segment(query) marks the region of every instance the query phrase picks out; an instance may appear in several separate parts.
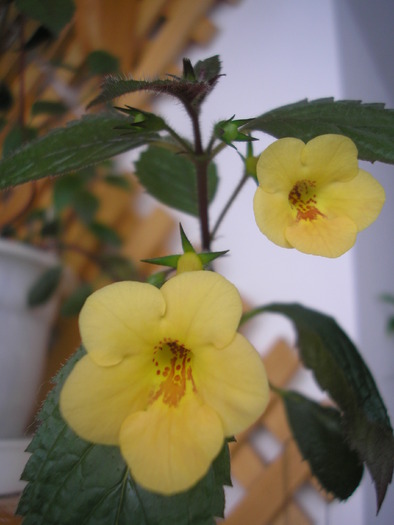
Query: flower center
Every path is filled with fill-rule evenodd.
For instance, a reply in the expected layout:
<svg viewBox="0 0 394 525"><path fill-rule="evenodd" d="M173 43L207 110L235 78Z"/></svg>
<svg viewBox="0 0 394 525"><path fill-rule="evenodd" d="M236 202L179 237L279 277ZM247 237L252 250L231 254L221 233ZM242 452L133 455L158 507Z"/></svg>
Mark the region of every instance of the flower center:
<svg viewBox="0 0 394 525"><path fill-rule="evenodd" d="M152 403L161 397L163 402L169 406L176 407L187 392L188 388L196 393L196 389L192 374L192 355L191 351L187 349L178 341L165 338L155 346L152 360L155 371L156 387L151 394L150 403Z"/></svg>
<svg viewBox="0 0 394 525"><path fill-rule="evenodd" d="M296 221L305 220L313 221L319 217L324 217L324 215L317 207L316 182L306 179L298 181L293 187L288 196L288 199L291 207L297 211L296 217Z"/></svg>

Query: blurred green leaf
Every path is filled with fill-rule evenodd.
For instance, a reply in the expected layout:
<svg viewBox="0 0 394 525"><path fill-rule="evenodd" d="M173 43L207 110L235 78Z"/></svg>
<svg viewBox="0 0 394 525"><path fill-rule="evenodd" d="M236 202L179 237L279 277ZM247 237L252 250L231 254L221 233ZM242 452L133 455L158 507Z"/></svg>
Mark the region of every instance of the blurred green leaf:
<svg viewBox="0 0 394 525"><path fill-rule="evenodd" d="M57 101L44 100L40 100L35 102L32 106L31 110L31 114L34 116L41 114L57 116L64 114L68 110L64 103Z"/></svg>
<svg viewBox="0 0 394 525"><path fill-rule="evenodd" d="M126 280L137 280L137 271L135 266L133 262L128 258L119 254L105 253L100 254L98 261L104 271L115 280L121 281Z"/></svg>
<svg viewBox="0 0 394 525"><path fill-rule="evenodd" d="M242 323L261 313L268 312L283 314L294 323L298 336L297 344L302 360L306 367L312 370L317 381L323 390L327 391L343 413L344 427L349 440L350 447L356 450L361 460L366 463L375 484L378 510L383 502L388 486L392 479L394 464L394 442L393 433L387 411L370 371L350 339L333 318L297 304L274 304L253 309L244 315Z"/></svg>
<svg viewBox="0 0 394 525"><path fill-rule="evenodd" d="M274 389L280 394L285 405L288 420L294 437L304 458L310 464L312 472L317 478L325 490L332 493L335 497L343 500L348 498L353 493L360 483L363 472L363 465L356 452L350 448L343 426L340 412L335 408L323 406L295 392L279 390Z"/></svg>
<svg viewBox="0 0 394 525"><path fill-rule="evenodd" d="M82 308L86 300L93 291L93 286L89 283L83 283L71 294L63 301L61 308L61 315L68 317L79 315L80 311Z"/></svg>
<svg viewBox="0 0 394 525"><path fill-rule="evenodd" d="M62 274L62 266L55 266L45 271L33 285L28 292L27 303L30 307L38 306L44 303L51 298L59 286Z"/></svg>
<svg viewBox="0 0 394 525"><path fill-rule="evenodd" d="M111 523L121 525L215 525L214 516L224 516L224 494L222 484L230 482L228 447L226 443L203 479L190 490L171 496L162 496L147 491L135 483L117 447L92 444L77 437L62 419L58 406L60 391L65 380L75 364L86 353L81 347L61 370L56 379L56 385L46 400L39 416L40 426L28 448L31 456L21 477L28 482L18 505L17 514L24 516L23 525L107 525Z"/></svg>
<svg viewBox="0 0 394 525"><path fill-rule="evenodd" d="M159 137L155 134L149 133L141 133L130 136L124 136L115 128L128 120L119 115L99 114L99 115L86 116L69 124L65 127L56 129L41 138L34 140L0 162L0 189L20 184L32 180L37 180L44 177L68 173L72 171L81 169L112 157L118 154L133 149Z"/></svg>
<svg viewBox="0 0 394 525"><path fill-rule="evenodd" d="M117 57L104 50L95 50L88 55L86 60L89 69L92 74L97 75L104 75L113 73L117 73L119 70L119 61Z"/></svg>
<svg viewBox="0 0 394 525"><path fill-rule="evenodd" d="M29 17L38 21L54 33L58 35L65 25L70 22L74 14L75 8L74 2L71 0L16 0L16 6L20 11Z"/></svg>
<svg viewBox="0 0 394 525"><path fill-rule="evenodd" d="M394 163L394 109L385 109L383 103L364 104L359 101L348 100L336 101L332 98L325 98L311 101L305 100L278 108L268 112L256 118L244 126L241 130L258 130L272 135L277 138L288 137L296 137L306 142L319 135L326 134L340 134L350 137L356 144L360 159L373 162L378 161L389 163Z"/></svg>
<svg viewBox="0 0 394 525"><path fill-rule="evenodd" d="M119 188L127 191L131 190L131 186L130 179L126 176L115 174L113 175L109 175L105 176L104 181L108 184Z"/></svg>
<svg viewBox="0 0 394 525"><path fill-rule="evenodd" d="M191 161L185 157L174 153L163 148L152 146L142 153L139 159L136 163L136 174L141 183L147 190L152 195L163 203L171 207L185 212L198 217L197 177L195 167ZM215 164L211 163L208 169L208 194L209 202L211 202L215 194L218 182Z"/></svg>
<svg viewBox="0 0 394 525"><path fill-rule="evenodd" d="M117 232L112 228L105 224L97 221L95 221L89 224L89 229L98 240L103 243L116 247L120 247L122 243L121 239Z"/></svg>

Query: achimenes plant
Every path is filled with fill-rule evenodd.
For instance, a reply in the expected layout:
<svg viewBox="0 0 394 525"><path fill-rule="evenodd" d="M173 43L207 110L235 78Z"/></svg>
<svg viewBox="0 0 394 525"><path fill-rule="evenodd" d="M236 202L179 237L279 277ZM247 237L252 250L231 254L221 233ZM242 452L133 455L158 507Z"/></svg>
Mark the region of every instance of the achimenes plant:
<svg viewBox="0 0 394 525"><path fill-rule="evenodd" d="M231 118L217 123L206 145L202 140L199 117L201 106L222 75L218 56L192 64L185 58L182 76L148 81L109 77L91 107L141 89L169 95L181 101L193 126L192 142L173 129L162 117L131 107L113 109L85 117L32 142L0 162L0 186L4 188L40 178L68 173L145 144L136 166L136 175L149 193L167 205L195 216L200 223L202 251L198 254L181 229L182 253L149 261L169 268L146 282L120 282L98 290L87 299L80 316L82 346L60 372L39 416L41 424L28 449L32 454L22 477L28 482L18 508L25 525L184 524L212 525L224 511L223 485L231 483L227 442L258 418L268 403L268 379L256 350L238 331L239 325L267 311L286 315L296 326L300 358L333 400L333 407L323 407L297 393L274 388L284 402L291 429L303 455L324 488L340 499L347 499L358 486L366 464L376 485L378 510L382 503L393 472L394 443L390 421L374 380L353 343L332 318L297 304L269 304L242 314L240 297L234 285L212 270L212 261L224 253L211 251L216 233L236 197L249 177L258 181L253 207L258 228L278 246L329 257L338 257L354 244L358 232L376 220L384 201L384 190L370 174L358 168L358 159L394 163L394 116L384 105L327 99L298 102L247 120ZM214 159L224 148L245 142L244 171L226 207L212 227L209 218L209 206L219 181ZM256 159L253 154L251 133L257 129L279 138Z"/></svg>

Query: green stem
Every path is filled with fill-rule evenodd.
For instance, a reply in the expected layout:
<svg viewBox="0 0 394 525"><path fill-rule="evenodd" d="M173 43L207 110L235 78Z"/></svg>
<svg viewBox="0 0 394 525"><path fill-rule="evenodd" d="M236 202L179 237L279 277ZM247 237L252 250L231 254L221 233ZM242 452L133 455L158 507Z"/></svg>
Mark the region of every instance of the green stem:
<svg viewBox="0 0 394 525"><path fill-rule="evenodd" d="M219 216L213 229L211 235L211 240L213 239L219 228L224 218L232 205L234 201L249 178L249 175L245 173L234 190L230 197Z"/></svg>

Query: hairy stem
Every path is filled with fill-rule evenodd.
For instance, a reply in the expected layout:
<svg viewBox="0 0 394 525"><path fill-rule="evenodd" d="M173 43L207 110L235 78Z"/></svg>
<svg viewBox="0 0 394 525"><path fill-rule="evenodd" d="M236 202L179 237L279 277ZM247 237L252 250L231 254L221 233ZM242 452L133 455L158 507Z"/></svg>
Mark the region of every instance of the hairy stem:
<svg viewBox="0 0 394 525"><path fill-rule="evenodd" d="M184 105L191 119L193 129L194 141L194 151L195 157L194 162L196 167L197 179L198 207L201 232L201 237L202 249L209 251L210 247L211 237L209 228L208 197L208 170L209 160L205 154L202 144L201 131L198 113L195 108L188 104Z"/></svg>

